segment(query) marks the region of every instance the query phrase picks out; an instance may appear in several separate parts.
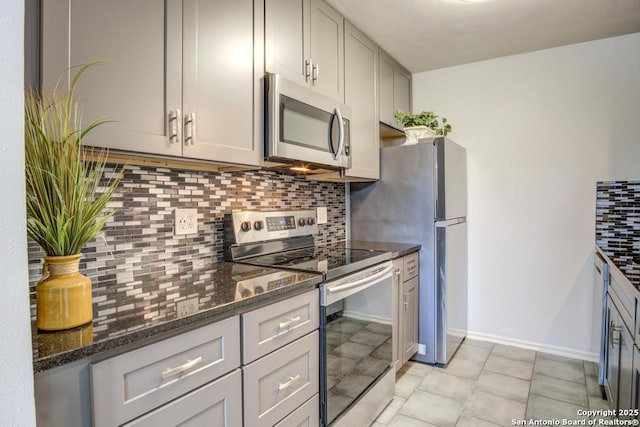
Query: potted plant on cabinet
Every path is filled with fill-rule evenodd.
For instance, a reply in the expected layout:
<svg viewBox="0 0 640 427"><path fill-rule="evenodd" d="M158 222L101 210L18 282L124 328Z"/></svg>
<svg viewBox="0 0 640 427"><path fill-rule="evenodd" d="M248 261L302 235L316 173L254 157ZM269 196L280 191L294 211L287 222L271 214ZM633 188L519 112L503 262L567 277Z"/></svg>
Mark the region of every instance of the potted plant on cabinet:
<svg viewBox="0 0 640 427"><path fill-rule="evenodd" d="M442 125L440 125L439 118L433 111L422 111L421 113L415 114L408 112L397 111L394 116L404 127L406 138L405 144L415 144L420 138L424 138L436 136L445 136L453 129L446 118L442 117Z"/></svg>
<svg viewBox="0 0 640 427"><path fill-rule="evenodd" d="M120 171L111 178L103 180L107 154L106 150L92 151L92 158L88 159L88 151L82 144L83 138L89 131L107 122L101 119L82 127L80 108L74 98L74 93L79 77L93 62L81 67L73 79L67 93L56 87L52 93L44 90L27 92L25 98L25 156L27 233L45 252L42 278L38 284L36 292L37 316L37 328L44 330L62 330L82 325L93 320L91 280L78 271L83 246L98 236L105 224L115 213L106 207L120 181L122 175Z"/></svg>

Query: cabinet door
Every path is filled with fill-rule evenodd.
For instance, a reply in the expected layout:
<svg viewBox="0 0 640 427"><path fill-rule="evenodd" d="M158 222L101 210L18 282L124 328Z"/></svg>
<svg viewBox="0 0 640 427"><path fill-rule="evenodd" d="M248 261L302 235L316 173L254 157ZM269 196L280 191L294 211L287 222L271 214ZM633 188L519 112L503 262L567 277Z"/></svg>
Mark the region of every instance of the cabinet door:
<svg viewBox="0 0 640 427"><path fill-rule="evenodd" d="M607 363L605 384L605 388L610 407L617 410L618 389L620 358L620 348L619 344L620 338L619 326L620 318L618 311L610 296L607 296L607 317L609 333L608 332L607 355Z"/></svg>
<svg viewBox="0 0 640 427"><path fill-rule="evenodd" d="M311 18L310 49L312 61L312 87L316 91L335 100L344 102L344 20L342 16L322 0L311 0Z"/></svg>
<svg viewBox="0 0 640 427"><path fill-rule="evenodd" d="M394 117L394 62L387 54L380 50L379 71L379 120L388 125L397 127Z"/></svg>
<svg viewBox="0 0 640 427"><path fill-rule="evenodd" d="M280 74L289 80L305 86L310 85L311 71L311 65L309 56L310 0L265 0L265 71Z"/></svg>
<svg viewBox="0 0 640 427"><path fill-rule="evenodd" d="M411 75L409 72L398 66L394 71L394 112L400 111L407 112L411 112ZM401 127L401 123L396 123L396 127Z"/></svg>
<svg viewBox="0 0 640 427"><path fill-rule="evenodd" d="M633 337L625 325L621 323L620 340L620 371L619 385L618 408L621 410L626 409L630 409L632 405L633 370L633 358L634 346ZM629 416L625 414L626 415L619 418L629 418Z"/></svg>
<svg viewBox="0 0 640 427"><path fill-rule="evenodd" d="M260 85L260 62L254 59L254 0L223 1L185 0L183 4L183 85L184 157L254 165L260 165L262 157L261 135L255 134L253 122L261 123L261 115L254 116L254 102L261 105L261 97L258 93ZM257 37L262 33L262 27L258 25Z"/></svg>
<svg viewBox="0 0 640 427"><path fill-rule="evenodd" d="M403 283L403 335L401 359L403 363L407 361L416 353L418 344L418 277L415 277Z"/></svg>
<svg viewBox="0 0 640 427"><path fill-rule="evenodd" d="M151 427L163 425L190 427L206 427L210 426L233 427L242 425L242 404L241 371L238 369L232 373L197 390L179 398L125 425L125 427Z"/></svg>
<svg viewBox="0 0 640 427"><path fill-rule="evenodd" d="M380 179L378 115L376 93L378 57L378 49L376 45L348 22L345 25L345 103L351 107L352 113L350 126L351 132L351 149L352 161L351 168L345 171L345 176L360 178Z"/></svg>
<svg viewBox="0 0 640 427"><path fill-rule="evenodd" d="M97 59L106 61L87 70L78 83L76 95L80 103L85 124L97 119L109 119L115 121L95 129L86 136L85 143L89 145L132 151L170 155L182 155L182 147L177 139L170 141L167 134L169 111L179 109L181 101L181 1L159 2L155 0L140 0L133 2L122 0L107 1L95 0L46 0L42 4L42 85L51 90L60 78L62 87L67 88L77 68L68 69Z"/></svg>
<svg viewBox="0 0 640 427"><path fill-rule="evenodd" d="M402 365L401 354L403 331L402 324L404 319L403 288L403 258L397 258L393 260L393 324L392 333L393 337L392 354L392 361L395 366L396 373Z"/></svg>

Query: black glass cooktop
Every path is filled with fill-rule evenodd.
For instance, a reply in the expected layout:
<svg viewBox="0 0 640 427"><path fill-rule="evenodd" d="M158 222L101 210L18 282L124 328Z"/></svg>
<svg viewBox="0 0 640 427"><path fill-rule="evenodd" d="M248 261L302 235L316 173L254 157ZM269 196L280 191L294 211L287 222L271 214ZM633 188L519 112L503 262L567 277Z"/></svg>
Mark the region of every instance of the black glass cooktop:
<svg viewBox="0 0 640 427"><path fill-rule="evenodd" d="M276 267L301 271L323 273L326 279L336 278L390 259L390 253L381 251L354 249L339 245L326 245L309 247L259 256L241 261L254 265Z"/></svg>

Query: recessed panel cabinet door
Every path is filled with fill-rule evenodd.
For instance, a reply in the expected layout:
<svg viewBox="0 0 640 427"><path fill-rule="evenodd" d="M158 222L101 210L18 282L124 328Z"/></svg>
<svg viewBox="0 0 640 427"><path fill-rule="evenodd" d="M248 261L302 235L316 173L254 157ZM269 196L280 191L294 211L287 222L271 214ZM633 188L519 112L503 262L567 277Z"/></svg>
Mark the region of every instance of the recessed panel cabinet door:
<svg viewBox="0 0 640 427"><path fill-rule="evenodd" d="M416 353L418 344L418 288L419 278L415 277L403 283L403 314L402 349L401 359L403 363L407 361Z"/></svg>
<svg viewBox="0 0 640 427"><path fill-rule="evenodd" d="M344 70L344 21L342 16L322 0L311 0L311 37L310 44L312 60L312 86L314 90L333 99L344 102L344 80L343 76Z"/></svg>
<svg viewBox="0 0 640 427"><path fill-rule="evenodd" d="M182 155L182 146L176 138L171 144L168 135L168 111L180 109L181 99L181 1L159 2L155 0L137 0L133 2L125 0L48 0L42 2L42 82L45 88L52 89L60 77L62 87L67 87L77 68L68 68L97 60L106 61L88 69L78 83L76 95L80 103L85 124L97 119L107 119L115 121L95 129L84 139L87 145L141 152L171 155Z"/></svg>
<svg viewBox="0 0 640 427"><path fill-rule="evenodd" d="M310 5L310 0L265 0L265 63L266 71L279 74L289 80L305 86L310 83L311 64L309 58L309 41L310 15L309 11Z"/></svg>
<svg viewBox="0 0 640 427"><path fill-rule="evenodd" d="M391 126L397 126L394 121L394 66L392 61L385 54L381 53L380 55L379 70L379 120Z"/></svg>
<svg viewBox="0 0 640 427"><path fill-rule="evenodd" d="M380 175L379 146L379 132L376 90L377 79L378 47L369 39L347 22L345 26L345 103L350 106L352 111L351 124L351 137L352 161L351 168L345 171L345 176L360 178L379 179Z"/></svg>
<svg viewBox="0 0 640 427"><path fill-rule="evenodd" d="M183 15L183 122L184 157L257 165L261 163L262 151L256 144L262 138L254 138L254 103L261 103L261 97L253 98L260 83L256 76L260 67L254 59L254 27L253 0L216 1L184 0ZM261 122L260 115L256 115L255 120Z"/></svg>

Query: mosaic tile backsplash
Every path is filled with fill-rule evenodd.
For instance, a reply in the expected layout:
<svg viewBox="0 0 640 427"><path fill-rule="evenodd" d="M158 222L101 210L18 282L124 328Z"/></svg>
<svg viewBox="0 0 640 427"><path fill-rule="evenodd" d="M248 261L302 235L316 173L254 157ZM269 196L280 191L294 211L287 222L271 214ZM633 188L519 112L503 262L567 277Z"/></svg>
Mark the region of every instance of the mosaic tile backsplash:
<svg viewBox="0 0 640 427"><path fill-rule="evenodd" d="M153 278L162 278L160 286L167 287L166 295L160 303L173 308L176 301L187 297L180 294L180 283L194 280L190 276L199 270L203 265L222 260L224 255L224 213L241 210L310 209L326 205L328 212L328 224L319 225L318 243L332 243L346 240L345 184L308 181L303 178L269 171L227 172L201 172L127 166L121 184L109 205L117 210L114 218L104 227L103 238L92 242L83 249L84 256L81 265L81 271L92 279L94 314L101 318L117 311L133 309L135 302L159 291L158 289L142 289L141 283L157 282ZM173 208L198 208L198 235L173 236ZM32 293L41 275L43 251L32 240L29 244L29 280ZM32 305L32 316L36 310ZM106 171L106 176L114 172Z"/></svg>
<svg viewBox="0 0 640 427"><path fill-rule="evenodd" d="M616 264L626 275L636 287L640 287L640 181L610 181L597 183L596 222L596 243Z"/></svg>

